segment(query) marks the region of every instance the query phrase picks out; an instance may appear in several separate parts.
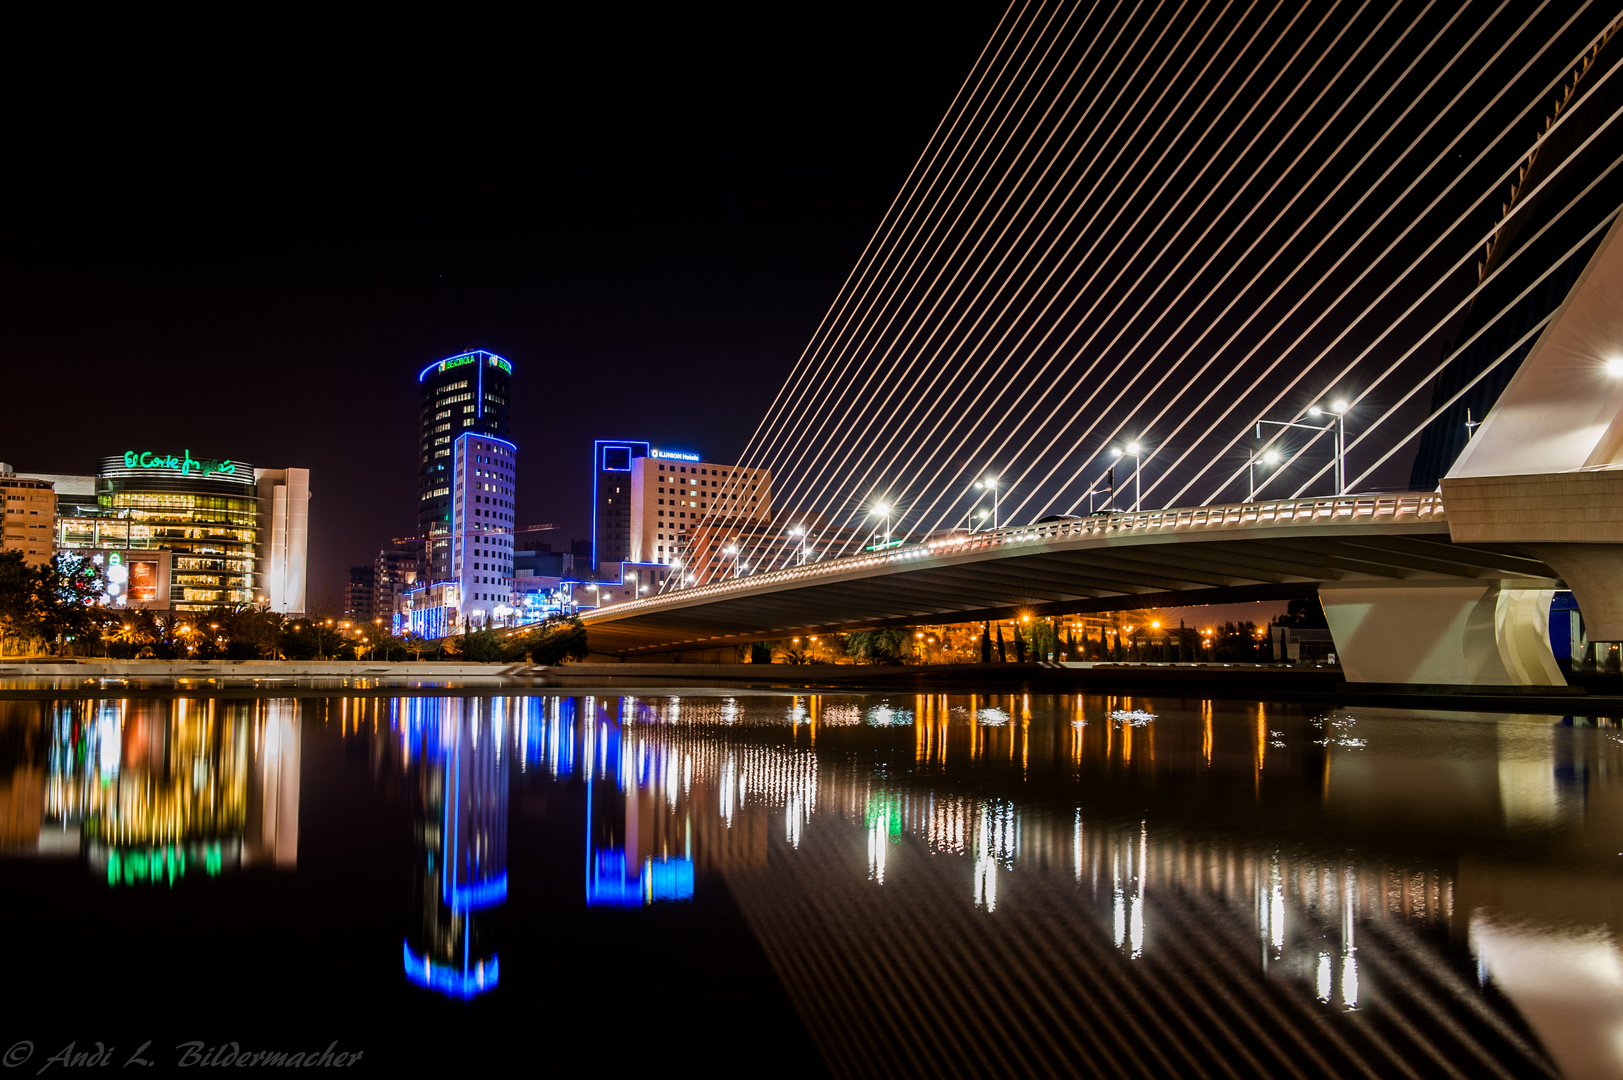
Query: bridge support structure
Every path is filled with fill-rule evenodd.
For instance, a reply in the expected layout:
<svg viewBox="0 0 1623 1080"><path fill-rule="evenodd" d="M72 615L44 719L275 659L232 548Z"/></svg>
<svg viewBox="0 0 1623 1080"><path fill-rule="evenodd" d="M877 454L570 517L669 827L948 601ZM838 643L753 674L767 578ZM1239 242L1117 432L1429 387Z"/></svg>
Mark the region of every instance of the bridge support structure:
<svg viewBox="0 0 1623 1080"><path fill-rule="evenodd" d="M1469 583L1456 580L1433 582L1377 581L1321 584L1319 594L1346 681L1360 683L1539 686L1565 685L1565 680L1551 649L1547 615L1555 583L1491 581Z"/></svg>

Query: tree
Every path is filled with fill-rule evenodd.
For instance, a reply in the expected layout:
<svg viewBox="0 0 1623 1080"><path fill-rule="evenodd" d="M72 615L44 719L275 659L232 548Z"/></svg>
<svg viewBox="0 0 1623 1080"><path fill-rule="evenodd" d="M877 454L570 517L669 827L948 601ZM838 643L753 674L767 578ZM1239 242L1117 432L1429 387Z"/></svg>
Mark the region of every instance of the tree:
<svg viewBox="0 0 1623 1080"><path fill-rule="evenodd" d="M899 628L885 628L874 630L853 632L846 637L846 646L851 655L860 662L890 664L902 662L907 635L906 631Z"/></svg>
<svg viewBox="0 0 1623 1080"><path fill-rule="evenodd" d="M989 623L983 622L983 632L981 638L981 654L980 658L982 663L990 663L991 659L992 641L990 631Z"/></svg>
<svg viewBox="0 0 1623 1080"><path fill-rule="evenodd" d="M1289 600L1285 615L1275 617L1272 624L1299 629L1328 629L1328 623L1317 595L1310 597L1300 597Z"/></svg>
<svg viewBox="0 0 1623 1080"><path fill-rule="evenodd" d="M27 565L21 551L0 551L0 656L4 656L6 639L23 635L33 627L33 609L37 572Z"/></svg>
<svg viewBox="0 0 1623 1080"><path fill-rule="evenodd" d="M64 554L55 557L35 571L32 603L33 621L42 635L52 642L54 651L61 653L67 641L86 639L95 633L101 620L95 606L106 589L99 569L83 556Z"/></svg>

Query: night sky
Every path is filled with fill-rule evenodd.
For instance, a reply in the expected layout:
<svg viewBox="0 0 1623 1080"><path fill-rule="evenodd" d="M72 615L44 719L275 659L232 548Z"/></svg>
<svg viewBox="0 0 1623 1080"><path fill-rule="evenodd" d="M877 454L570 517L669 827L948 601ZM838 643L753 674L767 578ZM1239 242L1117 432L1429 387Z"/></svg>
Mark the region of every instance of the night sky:
<svg viewBox="0 0 1623 1080"><path fill-rule="evenodd" d="M100 455L149 448L312 469L312 605L335 606L348 565L370 561L383 540L414 530L417 370L464 347L486 347L512 360L520 520L561 523L560 542L588 535L591 439L637 437L726 461L739 452L998 22L1001 6L820 6L742 13L663 8L634 15L556 15L528 23L500 17L397 24L107 26L94 41L64 27L13 43L8 62L6 210L0 256L0 346L7 404L0 456L23 472L93 472Z"/></svg>

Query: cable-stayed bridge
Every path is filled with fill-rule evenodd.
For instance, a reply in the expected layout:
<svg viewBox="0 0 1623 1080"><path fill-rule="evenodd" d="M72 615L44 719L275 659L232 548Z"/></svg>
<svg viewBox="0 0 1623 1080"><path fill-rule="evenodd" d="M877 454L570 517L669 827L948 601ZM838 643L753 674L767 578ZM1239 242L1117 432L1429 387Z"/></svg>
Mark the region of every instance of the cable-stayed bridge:
<svg viewBox="0 0 1623 1080"><path fill-rule="evenodd" d="M1436 5L1120 4L1011 6L739 460L773 470L774 524L763 530L714 516L692 527L685 566L663 595L587 615L594 651L646 656L797 633L986 615L1017 608L1046 613L1320 592L1350 677L1382 681L1545 683L1559 680L1537 612L1560 582L1575 589L1593 640L1623 640L1623 607L1610 574L1623 493L1607 470L1622 463L1623 245L1616 239L1623 151L1617 10L1595 6Z"/></svg>

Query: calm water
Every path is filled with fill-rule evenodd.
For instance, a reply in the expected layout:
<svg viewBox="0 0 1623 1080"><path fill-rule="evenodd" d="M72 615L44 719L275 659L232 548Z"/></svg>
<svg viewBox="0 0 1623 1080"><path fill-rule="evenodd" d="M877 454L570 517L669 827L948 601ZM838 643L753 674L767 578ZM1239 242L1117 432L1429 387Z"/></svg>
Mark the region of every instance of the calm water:
<svg viewBox="0 0 1623 1080"><path fill-rule="evenodd" d="M708 1071L722 1075L1610 1076L1623 1074L1623 735L1607 720L1359 710L1332 713L1247 702L1077 696L847 696L684 692L679 696L441 696L0 701L0 867L10 984L1 1051L27 1072L109 1046L112 1065L236 1064L237 1055L361 1052L357 1069Z"/></svg>

